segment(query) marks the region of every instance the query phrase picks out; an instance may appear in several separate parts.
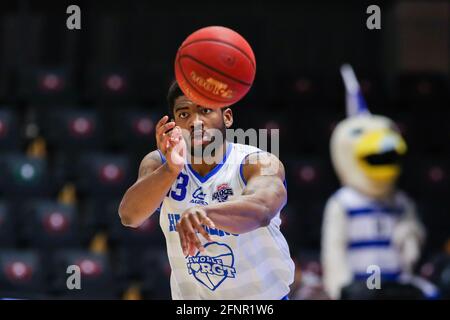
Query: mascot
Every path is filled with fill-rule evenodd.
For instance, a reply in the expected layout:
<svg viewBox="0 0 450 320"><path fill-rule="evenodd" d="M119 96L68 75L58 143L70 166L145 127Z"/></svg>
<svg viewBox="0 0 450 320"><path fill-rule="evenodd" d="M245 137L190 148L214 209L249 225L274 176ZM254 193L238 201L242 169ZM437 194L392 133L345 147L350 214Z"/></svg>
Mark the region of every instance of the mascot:
<svg viewBox="0 0 450 320"><path fill-rule="evenodd" d="M332 134L330 148L333 165L342 186L327 202L325 209L322 230L321 254L324 276L324 286L329 296L334 299L340 298L342 288L356 280L366 281L375 272L379 272L381 280L386 280L412 283L428 297L436 295L435 288L424 280L412 276L412 270L419 257L425 234L424 228L417 218L414 203L400 190L396 189L396 182L401 170L400 161L407 151L407 146L393 121L383 116L370 114L360 90L359 85L351 66L343 65L341 71L347 93L347 118L337 125Z"/></svg>

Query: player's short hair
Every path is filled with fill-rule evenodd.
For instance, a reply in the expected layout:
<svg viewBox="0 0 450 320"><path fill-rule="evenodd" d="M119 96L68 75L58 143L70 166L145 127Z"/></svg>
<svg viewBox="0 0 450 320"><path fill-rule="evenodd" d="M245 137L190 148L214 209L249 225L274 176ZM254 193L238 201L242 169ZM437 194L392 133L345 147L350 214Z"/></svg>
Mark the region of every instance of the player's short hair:
<svg viewBox="0 0 450 320"><path fill-rule="evenodd" d="M175 101L178 97L183 96L184 96L184 94L180 88L176 80L174 80L171 84L168 91L167 97L168 109L168 113L170 118L175 119L175 116L173 110L175 105Z"/></svg>
<svg viewBox="0 0 450 320"><path fill-rule="evenodd" d="M174 80L171 84L169 88L167 97L169 116L170 118L174 119L174 114L173 110L175 105L175 100L179 97L184 95L184 94L180 88L176 80Z"/></svg>

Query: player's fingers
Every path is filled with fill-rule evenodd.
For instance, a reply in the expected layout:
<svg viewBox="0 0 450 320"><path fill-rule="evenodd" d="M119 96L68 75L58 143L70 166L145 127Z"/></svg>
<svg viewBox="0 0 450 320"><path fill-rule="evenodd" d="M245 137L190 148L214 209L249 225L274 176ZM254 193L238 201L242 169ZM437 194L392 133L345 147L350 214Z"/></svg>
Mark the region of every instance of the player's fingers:
<svg viewBox="0 0 450 320"><path fill-rule="evenodd" d="M191 242L189 242L189 248L188 252L190 256L194 256L196 254L197 250L195 244Z"/></svg>
<svg viewBox="0 0 450 320"><path fill-rule="evenodd" d="M180 141L180 138L178 137L170 136L168 139L168 140L172 146L176 146Z"/></svg>
<svg viewBox="0 0 450 320"><path fill-rule="evenodd" d="M214 223L210 218L206 217L204 217L202 221L202 223L206 225L211 228L214 228L215 230L216 227Z"/></svg>
<svg viewBox="0 0 450 320"><path fill-rule="evenodd" d="M164 124L156 130L157 135L161 135L174 127L175 127L175 122L172 121Z"/></svg>
<svg viewBox="0 0 450 320"><path fill-rule="evenodd" d="M190 215L190 219L193 226L193 227L209 241L212 241L209 234L206 231L203 227L201 222L199 218L195 215Z"/></svg>
<svg viewBox="0 0 450 320"><path fill-rule="evenodd" d="M175 135L173 131L172 130L169 140L170 142L173 147L177 145L181 142L182 137L180 137L180 136L176 134Z"/></svg>
<svg viewBox="0 0 450 320"><path fill-rule="evenodd" d="M167 122L169 118L166 114L165 116L164 116L157 122L156 127L157 128L158 128Z"/></svg>
<svg viewBox="0 0 450 320"><path fill-rule="evenodd" d="M176 144L177 143L180 141L180 137L171 135L169 139L171 142Z"/></svg>
<svg viewBox="0 0 450 320"><path fill-rule="evenodd" d="M179 222L177 225L177 229L180 239L181 247L184 255L185 257L188 253L189 246L189 242L188 242L184 233L184 231Z"/></svg>
<svg viewBox="0 0 450 320"><path fill-rule="evenodd" d="M167 144L170 149L173 150L173 149L178 152L180 149L180 144L182 137L174 138L171 137L167 139Z"/></svg>
<svg viewBox="0 0 450 320"><path fill-rule="evenodd" d="M163 133L162 135L156 137L157 141L158 144L162 146L165 146L166 145L166 141L170 139L170 138L167 134Z"/></svg>
<svg viewBox="0 0 450 320"><path fill-rule="evenodd" d="M158 133L160 128L165 124L166 124L169 119L170 118L166 115L160 119L156 125L155 130L156 133Z"/></svg>
<svg viewBox="0 0 450 320"><path fill-rule="evenodd" d="M164 134L160 136L157 135L156 138L156 140L157 148L164 154L162 155L166 155L167 147L167 140L170 138L165 134Z"/></svg>
<svg viewBox="0 0 450 320"><path fill-rule="evenodd" d="M214 222L209 218L207 216L205 212L201 210L196 211L196 212L199 217L201 223L207 225L207 226L212 228L216 228Z"/></svg>
<svg viewBox="0 0 450 320"><path fill-rule="evenodd" d="M170 133L164 133L162 136L162 140L166 142L173 142L174 140L171 135Z"/></svg>
<svg viewBox="0 0 450 320"><path fill-rule="evenodd" d="M191 233L191 238L193 238L192 243L193 241L194 247L194 248L200 251L200 252L204 252L205 250L205 249L200 240L197 234L195 232L193 236Z"/></svg>
<svg viewBox="0 0 450 320"><path fill-rule="evenodd" d="M174 157L174 161L183 161L184 157L183 152L183 147L180 143L180 141L170 141L169 144L169 146L171 154L173 154L178 158L175 158ZM177 160L175 160L175 159L179 159Z"/></svg>
<svg viewBox="0 0 450 320"><path fill-rule="evenodd" d="M189 240L190 241L194 244L195 247L201 251L205 250L204 249L190 221L186 216L183 220L182 218L181 224L185 230L185 234Z"/></svg>
<svg viewBox="0 0 450 320"><path fill-rule="evenodd" d="M175 126L171 132L171 136L174 138L178 138L182 136L182 132L180 127L179 126Z"/></svg>

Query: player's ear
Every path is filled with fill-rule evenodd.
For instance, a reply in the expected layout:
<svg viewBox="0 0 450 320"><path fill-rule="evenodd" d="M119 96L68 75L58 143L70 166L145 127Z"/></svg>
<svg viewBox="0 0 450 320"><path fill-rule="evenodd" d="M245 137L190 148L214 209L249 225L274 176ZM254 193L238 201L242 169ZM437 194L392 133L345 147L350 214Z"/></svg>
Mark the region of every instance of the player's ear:
<svg viewBox="0 0 450 320"><path fill-rule="evenodd" d="M233 117L232 110L229 108L225 108L227 109L223 109L222 115L223 117L224 123L226 127L226 128L230 128L232 126L233 122Z"/></svg>

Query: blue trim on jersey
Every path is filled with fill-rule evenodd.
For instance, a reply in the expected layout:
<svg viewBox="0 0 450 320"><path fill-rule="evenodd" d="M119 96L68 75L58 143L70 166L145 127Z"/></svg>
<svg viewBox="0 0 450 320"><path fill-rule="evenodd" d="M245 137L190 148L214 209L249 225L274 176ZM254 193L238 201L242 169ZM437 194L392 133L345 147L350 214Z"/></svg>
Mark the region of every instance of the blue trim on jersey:
<svg viewBox="0 0 450 320"><path fill-rule="evenodd" d="M243 165L245 160L249 155L257 153L264 152L261 150L257 150L259 151L255 151L247 154L243 159L240 164L240 174L241 178L244 183L244 185L247 185L247 181L246 180L243 173Z"/></svg>
<svg viewBox="0 0 450 320"><path fill-rule="evenodd" d="M161 160L163 164L166 162L166 158L165 157L159 149L157 149L158 152L160 156Z"/></svg>
<svg viewBox="0 0 450 320"><path fill-rule="evenodd" d="M362 248L369 247L387 247L391 245L391 241L389 240L368 240L366 241L357 241L349 242L348 247L350 249Z"/></svg>
<svg viewBox="0 0 450 320"><path fill-rule="evenodd" d="M279 300L289 300L289 299L288 295L286 295Z"/></svg>
<svg viewBox="0 0 450 320"><path fill-rule="evenodd" d="M192 168L191 164L187 165L190 170L194 175L201 183L205 183L206 181L217 173L225 163L230 153L232 148L232 144L228 142L226 152L221 162L222 163L217 164L213 169L204 176L202 176Z"/></svg>
<svg viewBox="0 0 450 320"><path fill-rule="evenodd" d="M382 280L387 281L396 281L401 274L400 270L395 272L381 272L380 276ZM353 277L355 281L356 280L366 280L368 277L372 275L373 274L367 273L354 273Z"/></svg>
<svg viewBox="0 0 450 320"><path fill-rule="evenodd" d="M374 206L376 207L366 207L351 209L347 209L348 214L351 216L365 215L369 215L374 213L378 213L399 214L403 213L403 208L382 207L378 207Z"/></svg>
<svg viewBox="0 0 450 320"><path fill-rule="evenodd" d="M241 162L240 167L240 176L245 186L247 183L247 182L245 178L244 179L243 170L243 162L245 159L247 157L244 157L244 160Z"/></svg>

